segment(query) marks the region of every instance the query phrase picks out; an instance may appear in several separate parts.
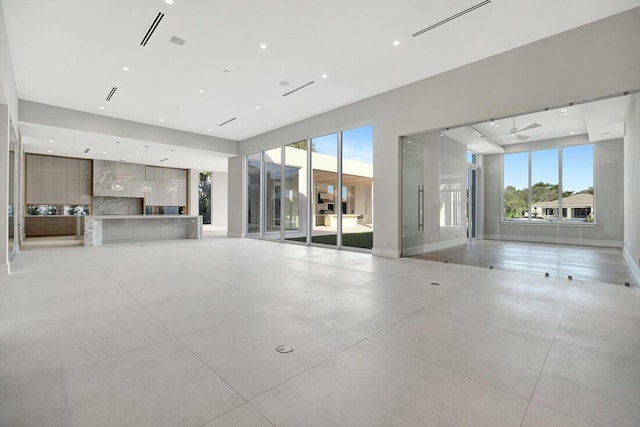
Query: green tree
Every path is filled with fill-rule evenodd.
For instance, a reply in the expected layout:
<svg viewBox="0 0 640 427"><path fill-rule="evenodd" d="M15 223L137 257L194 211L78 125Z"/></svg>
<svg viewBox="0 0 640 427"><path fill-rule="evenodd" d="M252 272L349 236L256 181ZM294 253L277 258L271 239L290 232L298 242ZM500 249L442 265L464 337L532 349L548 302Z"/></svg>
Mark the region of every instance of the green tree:
<svg viewBox="0 0 640 427"><path fill-rule="evenodd" d="M210 203L209 196L210 198L211 182L211 172L203 172L202 170L199 174L199 181L198 185L199 191L199 214L204 215L209 213Z"/></svg>
<svg viewBox="0 0 640 427"><path fill-rule="evenodd" d="M303 150L307 150L308 145L307 140L303 140L295 143L288 144L287 147L295 148ZM315 145L312 143L311 149L312 153L316 151Z"/></svg>
<svg viewBox="0 0 640 427"><path fill-rule="evenodd" d="M526 199L524 190L519 190L512 186L507 186L505 189L504 199L505 215L505 219L517 218L522 216L527 209L528 204Z"/></svg>

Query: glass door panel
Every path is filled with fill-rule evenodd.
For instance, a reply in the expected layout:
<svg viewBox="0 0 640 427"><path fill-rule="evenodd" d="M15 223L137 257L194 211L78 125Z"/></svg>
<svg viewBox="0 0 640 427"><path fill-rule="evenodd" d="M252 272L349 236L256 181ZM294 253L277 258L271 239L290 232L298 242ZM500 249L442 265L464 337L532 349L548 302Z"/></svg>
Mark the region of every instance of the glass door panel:
<svg viewBox="0 0 640 427"><path fill-rule="evenodd" d="M264 230L263 238L277 240L281 239L282 210L281 201L282 194L281 169L281 161L282 147L270 150L264 152L264 161L263 165L264 171Z"/></svg>
<svg viewBox="0 0 640 427"><path fill-rule="evenodd" d="M373 124L347 130L342 132L342 185L341 198L342 224L342 246L371 249L373 245L373 219L372 212L373 204L372 200L373 192Z"/></svg>
<svg viewBox="0 0 640 427"><path fill-rule="evenodd" d="M247 175L246 179L247 191L246 195L247 199L247 219L246 230L247 236L258 237L260 236L260 227L261 223L260 204L261 172L261 153L255 153L247 156L246 171Z"/></svg>
<svg viewBox="0 0 640 427"><path fill-rule="evenodd" d="M285 239L293 241L306 242L307 238L307 208L308 204L307 187L307 162L308 151L307 148L308 142L305 140L285 146L285 167L283 187L284 213L284 227Z"/></svg>
<svg viewBox="0 0 640 427"><path fill-rule="evenodd" d="M312 243L337 246L337 238L340 202L338 187L338 134L335 133L312 139L312 214L312 228L311 239Z"/></svg>

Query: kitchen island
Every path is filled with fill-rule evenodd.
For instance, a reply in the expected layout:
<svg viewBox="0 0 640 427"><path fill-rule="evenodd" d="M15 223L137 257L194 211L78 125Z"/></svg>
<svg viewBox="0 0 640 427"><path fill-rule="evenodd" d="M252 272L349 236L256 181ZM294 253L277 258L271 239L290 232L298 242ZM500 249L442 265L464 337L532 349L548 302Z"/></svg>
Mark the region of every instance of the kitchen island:
<svg viewBox="0 0 640 427"><path fill-rule="evenodd" d="M202 216L182 215L90 215L85 217L84 226L84 246L99 246L106 243L176 239L201 239L203 225Z"/></svg>

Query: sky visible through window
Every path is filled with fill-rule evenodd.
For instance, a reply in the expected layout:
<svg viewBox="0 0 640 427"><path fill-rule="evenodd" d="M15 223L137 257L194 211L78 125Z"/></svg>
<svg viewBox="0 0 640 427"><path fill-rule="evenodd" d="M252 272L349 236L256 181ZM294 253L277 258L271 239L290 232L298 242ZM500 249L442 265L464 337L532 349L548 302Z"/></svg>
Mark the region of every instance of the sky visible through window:
<svg viewBox="0 0 640 427"><path fill-rule="evenodd" d="M563 148L563 191L579 192L593 186L593 145L581 145ZM558 184L558 154L557 149L551 150L532 151L532 185L541 181L547 183ZM528 188L528 152L509 154L504 155L504 186L513 186L517 189Z"/></svg>
<svg viewBox="0 0 640 427"><path fill-rule="evenodd" d="M343 131L343 159L353 160L369 164L373 164L373 124ZM316 153L337 157L337 135L335 133L312 139L312 143Z"/></svg>

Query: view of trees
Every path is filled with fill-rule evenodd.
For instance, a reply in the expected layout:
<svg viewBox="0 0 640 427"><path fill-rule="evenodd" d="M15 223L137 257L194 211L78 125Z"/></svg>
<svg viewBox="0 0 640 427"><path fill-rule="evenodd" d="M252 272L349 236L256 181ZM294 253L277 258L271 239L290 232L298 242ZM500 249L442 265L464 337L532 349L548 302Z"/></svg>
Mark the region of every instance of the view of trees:
<svg viewBox="0 0 640 427"><path fill-rule="evenodd" d="M504 196L505 219L518 218L522 217L529 208L529 193L528 188L518 189L512 186L506 186ZM558 185L541 182L538 182L531 187L531 204L546 201L553 201L558 200ZM563 198L578 194L593 194L593 187L588 188L577 192L565 191L561 194Z"/></svg>

